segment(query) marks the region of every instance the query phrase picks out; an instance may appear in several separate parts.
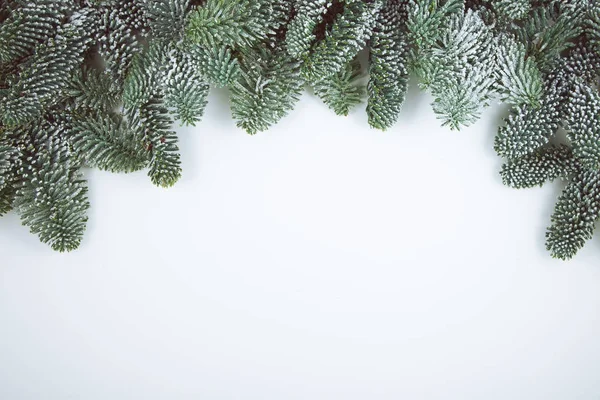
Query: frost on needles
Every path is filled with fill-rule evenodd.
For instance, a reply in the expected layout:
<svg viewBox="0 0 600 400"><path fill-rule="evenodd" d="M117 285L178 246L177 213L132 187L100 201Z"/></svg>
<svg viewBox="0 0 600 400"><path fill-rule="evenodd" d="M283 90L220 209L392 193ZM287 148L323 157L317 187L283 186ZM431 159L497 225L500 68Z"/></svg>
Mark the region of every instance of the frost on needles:
<svg viewBox="0 0 600 400"><path fill-rule="evenodd" d="M193 125L201 119L210 85L228 88L232 115L238 126L251 134L268 129L292 110L306 86L338 115L346 115L364 100L368 122L371 127L386 131L397 122L411 75L418 86L433 95L432 107L441 124L455 130L475 123L488 105L501 100L511 108L495 139L495 151L507 161L501 172L505 184L519 188L535 186L560 177L568 183L559 199L547 233L547 247L555 258L571 258L591 236L600 213L600 95L598 89L600 62L600 2L589 0L68 0L0 0L0 215L14 209L30 229L57 251L72 250L81 243L89 202L81 168L92 167L115 172L146 170L152 183L164 187L172 186L181 176L178 142L173 126L176 122Z"/></svg>

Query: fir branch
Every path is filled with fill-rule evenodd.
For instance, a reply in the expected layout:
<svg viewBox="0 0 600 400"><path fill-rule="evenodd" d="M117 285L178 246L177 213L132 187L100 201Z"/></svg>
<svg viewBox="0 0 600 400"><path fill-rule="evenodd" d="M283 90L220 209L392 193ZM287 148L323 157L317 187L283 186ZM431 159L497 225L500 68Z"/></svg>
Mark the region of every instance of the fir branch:
<svg viewBox="0 0 600 400"><path fill-rule="evenodd" d="M17 59L28 55L37 47L56 35L64 19L68 17L74 8L74 2L70 0L34 0L36 1L23 2L12 11L7 19L0 23L0 63L9 63Z"/></svg>
<svg viewBox="0 0 600 400"><path fill-rule="evenodd" d="M495 11L505 19L512 21L518 21L524 19L528 15L531 10L531 0L496 0L493 4Z"/></svg>
<svg viewBox="0 0 600 400"><path fill-rule="evenodd" d="M73 121L72 133L68 137L75 151L79 153L80 157L86 160L87 165L112 172L132 172L144 168L148 163L148 153L143 143L144 139L136 127L132 127L125 121L121 115L112 115L89 115L85 117L78 118Z"/></svg>
<svg viewBox="0 0 600 400"><path fill-rule="evenodd" d="M122 83L135 55L142 51L143 47L139 39L148 32L148 19L138 1L124 0L114 0L103 4L99 7L100 21L100 28L97 39L98 51L104 62L107 70L111 73L116 80Z"/></svg>
<svg viewBox="0 0 600 400"><path fill-rule="evenodd" d="M10 143L4 141L0 143L0 189L4 188L5 186L9 184L12 179L14 165L14 161L17 154L16 149L10 145Z"/></svg>
<svg viewBox="0 0 600 400"><path fill-rule="evenodd" d="M318 24L322 22L327 9L328 0L298 0L295 5L296 15L289 25L286 37L286 44L289 54L297 58L302 58L308 55L312 45L316 40L314 32Z"/></svg>
<svg viewBox="0 0 600 400"><path fill-rule="evenodd" d="M269 32L268 27L265 23L269 18L261 1L247 0L207 0L204 5L200 6L191 14L187 28L187 36L198 44L208 48L224 45L241 47L250 45L266 38Z"/></svg>
<svg viewBox="0 0 600 400"><path fill-rule="evenodd" d="M350 109L359 104L362 100L365 90L364 86L358 82L363 76L360 63L357 59L355 59L346 65L342 70L331 77L313 83L313 88L316 95L323 100L324 103L337 114L345 116L349 113Z"/></svg>
<svg viewBox="0 0 600 400"><path fill-rule="evenodd" d="M344 4L343 12L338 15L330 31L326 33L325 38L316 44L311 52L305 59L302 68L303 76L309 81L315 81L331 76L339 71L354 58L358 51L362 49L370 36L375 22L374 16L382 6L383 0L362 1L358 0L347 0Z"/></svg>
<svg viewBox="0 0 600 400"><path fill-rule="evenodd" d="M422 65L433 64L424 70L428 73L429 88L435 100L432 106L438 118L442 120L442 125L448 126L452 129L458 129L462 126L470 125L479 119L483 108L489 106L489 101L493 94L494 76L496 65L495 58L496 42L491 31L476 12L469 10L463 15L456 15L449 19L449 24L444 30L435 46L431 49L430 60Z"/></svg>
<svg viewBox="0 0 600 400"><path fill-rule="evenodd" d="M587 169L596 170L600 169L600 95L597 90L592 88L582 82L581 84L575 86L573 90L569 92L569 99L566 109L566 120L567 136L570 141L574 155L581 164Z"/></svg>
<svg viewBox="0 0 600 400"><path fill-rule="evenodd" d="M113 111L119 104L121 100L120 87L116 81L111 76L105 72L85 67L76 71L65 93L66 99L72 101L75 108L107 112Z"/></svg>
<svg viewBox="0 0 600 400"><path fill-rule="evenodd" d="M540 107L540 101L543 91L543 82L542 75L533 59L527 56L525 46L517 42L511 37L507 35L502 35L499 41L497 74L500 82L500 91L502 95L502 99L514 105L526 105L535 108Z"/></svg>
<svg viewBox="0 0 600 400"><path fill-rule="evenodd" d="M557 202L552 218L552 224L548 229L546 236L546 246L553 257L565 260L572 258L592 236L596 222L600 216L600 176L598 171L582 170L572 180L564 190Z"/></svg>
<svg viewBox="0 0 600 400"><path fill-rule="evenodd" d="M315 93L339 114L347 114L363 93L356 56L366 46L369 52L368 111L369 125L385 130L395 123L404 99L410 72L417 75L420 87L429 90L434 98L433 109L443 124L455 129L474 123L495 96L513 106L495 141L495 150L508 161L501 171L505 185L529 188L560 177L571 181L559 202L548 237L548 247L556 257L570 258L591 234L598 196L595 175L600 168L600 100L597 87L600 77L600 5L595 0L251 0L37 0L0 3L0 215L15 205L24 222L45 241L62 251L78 246L85 223L85 186L78 175L83 164L113 171L133 171L149 165L151 181L160 186L171 186L181 174L176 134L172 131L173 117L188 125L198 122L204 111L209 83L230 88L232 113L238 125L253 134L276 123L294 107L306 81L314 87ZM554 145L559 127L566 128L568 144ZM71 211L67 198L79 200Z"/></svg>
<svg viewBox="0 0 600 400"><path fill-rule="evenodd" d="M176 40L182 36L187 22L187 16L190 5L190 0L140 0L144 11L147 17L149 29L154 37L158 37L163 39Z"/></svg>
<svg viewBox="0 0 600 400"><path fill-rule="evenodd" d="M181 171L179 149L177 145L177 136L172 130L173 121L170 119L168 110L160 96L152 96L146 104L141 108L139 118L139 125L142 129L146 144L146 149L150 154L150 169L148 174L154 184L163 187L169 187L174 185L181 176Z"/></svg>
<svg viewBox="0 0 600 400"><path fill-rule="evenodd" d="M574 159L571 149L565 145L555 146L551 145L539 149L532 153L512 160L503 165L501 172L503 183L508 186L515 188L529 188L537 186L541 186L545 183L561 177L565 179L578 170L578 167Z"/></svg>
<svg viewBox="0 0 600 400"><path fill-rule="evenodd" d="M0 216L5 215L13 209L13 204L16 191L13 186L7 185L0 189Z"/></svg>
<svg viewBox="0 0 600 400"><path fill-rule="evenodd" d="M237 121L237 125L251 134L265 130L285 116L293 107L299 99L303 84L300 73L300 63L288 56L283 48L270 49L263 47L255 51L247 53L242 64L239 79L230 87L231 97L231 107L233 116Z"/></svg>
<svg viewBox="0 0 600 400"><path fill-rule="evenodd" d="M587 36L589 41L595 50L596 52L600 52L600 3L597 2L589 7L588 15L586 19L587 23L586 30L585 32Z"/></svg>
<svg viewBox="0 0 600 400"><path fill-rule="evenodd" d="M19 152L10 140L4 136L2 131L0 130L0 153L0 217L11 210L16 191L15 184L17 180L17 172L20 167Z"/></svg>
<svg viewBox="0 0 600 400"><path fill-rule="evenodd" d="M123 101L126 108L133 109L139 108L150 100L150 98L160 93L163 82L165 71L165 67L170 51L169 44L156 40L151 43L144 51L135 55L132 61L130 69L124 82L123 95Z"/></svg>
<svg viewBox="0 0 600 400"><path fill-rule="evenodd" d="M18 77L18 81L7 90L0 104L0 119L3 124L12 126L26 123L40 117L46 108L50 107L61 97L61 93L68 87L73 71L80 66L84 58L84 52L90 47L91 39L85 34L93 31L95 24L95 17L93 9L83 9L77 14L72 16L69 22L59 28L57 35L38 47L35 54L26 62Z"/></svg>
<svg viewBox="0 0 600 400"><path fill-rule="evenodd" d="M411 0L411 6L407 21L407 27L409 34L409 42L414 44L415 48L414 62L418 63L418 55L421 50L425 50L433 46L440 36L441 30L447 25L450 18L464 12L464 0Z"/></svg>
<svg viewBox="0 0 600 400"><path fill-rule="evenodd" d="M551 81L547 86L539 108L534 108L527 105L521 105L513 108L505 120L505 124L500 126L494 142L494 148L499 155L510 159L524 156L535 151L548 143L550 139L557 131L562 121L561 111L564 94L564 87Z"/></svg>
<svg viewBox="0 0 600 400"><path fill-rule="evenodd" d="M581 10L574 9L570 9L564 6L557 6L555 2L551 2L546 6L536 8L532 15L526 21L524 29L519 30L520 36L520 42L528 46L527 53L535 59L539 69L544 72L551 71L554 67L562 52L573 46L572 40L582 33L581 17L582 18Z"/></svg>
<svg viewBox="0 0 600 400"><path fill-rule="evenodd" d="M407 39L406 17L408 2L403 0L390 0L379 13L370 42L368 95L367 113L370 126L376 128L384 130L391 127L397 120L408 86L408 61L409 49Z"/></svg>
<svg viewBox="0 0 600 400"><path fill-rule="evenodd" d="M74 159L65 142L59 139L61 127L46 125L36 127L36 132L29 133L28 144L24 151L21 168L18 173L21 180L14 199L14 207L20 216L24 225L29 226L31 232L38 235L41 241L48 244L56 251L69 251L79 247L86 226L89 204L87 196L87 187L77 164L73 164Z"/></svg>
<svg viewBox="0 0 600 400"><path fill-rule="evenodd" d="M198 67L199 74L212 84L218 87L223 87L232 85L238 78L240 71L239 59L235 58L231 50L227 47L211 48L206 48L199 46L191 46L189 53L193 58Z"/></svg>
<svg viewBox="0 0 600 400"><path fill-rule="evenodd" d="M194 62L195 60L187 48L180 46L173 51L166 71L164 80L165 104L171 110L175 117L180 120L183 125L195 125L202 117L207 101L209 86L202 78L200 74L200 66Z"/></svg>

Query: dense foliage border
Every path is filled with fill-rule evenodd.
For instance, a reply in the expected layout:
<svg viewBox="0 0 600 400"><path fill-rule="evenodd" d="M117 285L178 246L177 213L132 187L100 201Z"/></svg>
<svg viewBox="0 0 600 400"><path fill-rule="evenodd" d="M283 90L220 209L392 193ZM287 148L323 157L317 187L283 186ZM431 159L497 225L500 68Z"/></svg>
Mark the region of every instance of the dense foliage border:
<svg viewBox="0 0 600 400"><path fill-rule="evenodd" d="M456 130L474 123L493 98L510 104L510 114L497 132L495 151L507 160L501 172L504 183L515 188L533 187L561 177L568 182L555 207L547 234L547 248L555 258L570 259L592 235L600 213L600 2L593 0L101 0L0 0L0 216L13 208L32 232L58 252L78 248L86 225L89 204L82 166L127 173L146 168L153 184L166 187L173 185L181 175L177 138L172 128L175 120L192 125L201 119L210 85L229 88L232 113L239 127L252 134L269 128L293 108L307 84L336 114L345 115L365 98L370 126L384 130L396 123L411 73L417 77L419 86L434 95L433 109L444 125ZM369 65L361 67L356 54L367 49Z"/></svg>

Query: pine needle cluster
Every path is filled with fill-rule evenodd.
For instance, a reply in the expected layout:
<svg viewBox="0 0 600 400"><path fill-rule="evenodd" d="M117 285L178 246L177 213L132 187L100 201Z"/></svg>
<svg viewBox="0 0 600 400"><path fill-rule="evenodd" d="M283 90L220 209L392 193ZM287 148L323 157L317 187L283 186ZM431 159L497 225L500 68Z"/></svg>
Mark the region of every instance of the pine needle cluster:
<svg viewBox="0 0 600 400"><path fill-rule="evenodd" d="M455 130L472 125L492 102L503 101L511 111L497 133L494 150L507 160L501 172L504 183L515 188L532 187L560 177L569 183L557 203L547 235L547 247L554 257L570 259L592 235L600 212L600 3L594 0L31 0L5 0L0 3L0 215L14 209L30 229L57 251L71 250L80 245L89 204L82 168L92 167L115 172L129 172L147 168L151 182L162 187L172 186L182 175L174 123L194 125L202 118L210 85L229 89L232 115L238 126L251 134L268 129L292 110L306 86L337 114L346 115L364 100L369 126L385 131L397 123L411 77L435 99L431 105L441 124Z"/></svg>

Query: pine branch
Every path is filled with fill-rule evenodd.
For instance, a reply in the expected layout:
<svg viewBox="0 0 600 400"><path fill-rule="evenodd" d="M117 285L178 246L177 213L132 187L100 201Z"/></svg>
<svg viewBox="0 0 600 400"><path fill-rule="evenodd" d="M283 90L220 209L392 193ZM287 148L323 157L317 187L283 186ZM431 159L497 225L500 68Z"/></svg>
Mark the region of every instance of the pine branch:
<svg viewBox="0 0 600 400"><path fill-rule="evenodd" d="M558 200L552 218L552 224L548 229L546 236L546 246L553 257L565 260L572 258L592 236L596 222L600 216L600 177L598 171L584 170L577 174L565 189Z"/></svg>
<svg viewBox="0 0 600 400"><path fill-rule="evenodd" d="M361 66L358 60L356 59L346 65L342 70L331 77L313 83L313 88L316 95L323 100L324 103L337 114L346 116L352 108L361 102L366 89L358 82L363 75L361 70Z"/></svg>
<svg viewBox="0 0 600 400"><path fill-rule="evenodd" d="M146 144L146 148L150 153L150 169L148 174L155 185L163 187L169 187L174 185L181 176L181 171L179 149L177 145L177 137L171 128L173 124L162 98L158 96L154 96L140 109L139 123L143 131Z"/></svg>
<svg viewBox="0 0 600 400"><path fill-rule="evenodd" d="M165 68L170 52L169 44L159 41L153 41L148 48L134 56L123 86L123 101L126 108L133 109L138 109L161 91L165 74Z"/></svg>
<svg viewBox="0 0 600 400"><path fill-rule="evenodd" d="M293 107L299 99L303 84L300 74L300 63L294 60L286 54L284 49L278 48L271 50L263 47L254 52L246 54L239 78L230 89L231 95L231 107L233 116L238 126L252 134L265 130L285 116Z"/></svg>
<svg viewBox="0 0 600 400"><path fill-rule="evenodd" d="M13 204L16 190L11 186L6 186L0 188L0 217L6 214L13 209Z"/></svg>
<svg viewBox="0 0 600 400"><path fill-rule="evenodd" d="M206 0L205 4L199 7L191 14L187 28L187 34L190 39L204 47L210 48L224 45L238 47L250 46L255 43L266 38L269 28L263 23L269 19L265 12L264 2L253 0Z"/></svg>
<svg viewBox="0 0 600 400"><path fill-rule="evenodd" d="M550 145L537 150L530 154L514 159L503 165L501 173L503 183L508 186L515 188L529 188L537 186L541 186L545 183L560 178L566 178L577 171L578 167L574 159L571 149L565 145L554 146Z"/></svg>
<svg viewBox="0 0 600 400"><path fill-rule="evenodd" d="M14 201L14 208L20 216L23 224L29 227L31 232L38 235L41 241L48 244L56 251L71 251L79 246L87 223L87 211L89 204L87 197L87 188L79 169L79 165L73 164L73 158L65 142L59 139L60 133L60 128L46 125L35 127L38 132L31 132L28 145L22 159L23 165L19 172L21 182L17 189Z"/></svg>
<svg viewBox="0 0 600 400"><path fill-rule="evenodd" d="M462 126L468 126L478 120L484 107L488 107L495 83L494 76L496 65L495 59L496 43L491 31L476 12L469 10L463 15L456 15L449 19L449 23L429 55L432 67L424 69L430 74L426 80L430 82L429 88L436 101L431 105L438 118L442 120L442 125L458 130Z"/></svg>
<svg viewBox="0 0 600 400"><path fill-rule="evenodd" d="M596 3L590 6L586 20L587 21L586 34L592 46L596 52L600 52L600 4L596 2Z"/></svg>
<svg viewBox="0 0 600 400"><path fill-rule="evenodd" d="M79 170L84 164L102 169L128 172L148 166L151 180L159 186L170 186L182 175L176 137L172 129L174 117L184 124L197 124L204 112L209 84L230 88L232 113L238 125L252 134L269 128L294 108L306 81L333 110L342 115L360 101L363 91L356 55L366 47L370 51L367 112L370 126L386 130L396 122L405 96L409 74L416 74L420 87L429 90L434 98L433 109L444 125L456 130L475 122L494 97L513 106L495 141L495 150L508 161L501 171L505 185L529 188L560 177L571 181L557 206L547 245L556 257L570 258L592 233L597 200L596 175L600 167L600 94L600 3L591 0L103 0L12 0L0 3L0 215L14 206L31 229L60 251L77 247L85 224L87 201ZM557 130L565 127L568 143L560 145Z"/></svg>
<svg viewBox="0 0 600 400"><path fill-rule="evenodd" d="M183 34L187 20L187 16L190 5L190 0L140 0L144 11L148 21L148 25L154 37L159 37L163 39L178 40Z"/></svg>
<svg viewBox="0 0 600 400"><path fill-rule="evenodd" d="M111 73L114 79L121 83L125 78L133 59L143 48L138 38L148 33L148 19L138 1L124 0L114 0L103 4L99 7L100 27L97 40L99 53L106 65L106 69Z"/></svg>
<svg viewBox="0 0 600 400"><path fill-rule="evenodd" d="M548 143L550 139L557 131L561 123L562 118L561 113L564 94L564 87L557 84L548 83L539 108L523 105L513 108L504 125L500 126L495 140L494 147L496 151L500 156L511 159L521 157L535 151Z"/></svg>
<svg viewBox="0 0 600 400"><path fill-rule="evenodd" d="M13 147L12 147L8 141L0 141L0 189L4 188L7 185L12 181L14 173L13 172L15 163L15 159L17 155L17 150Z"/></svg>
<svg viewBox="0 0 600 400"><path fill-rule="evenodd" d="M325 38L317 43L310 54L305 59L302 68L303 77L312 82L331 76L339 71L354 58L358 51L362 49L369 38L375 23L375 15L382 5L382 0L363 1L359 0L347 0L344 4L343 12L338 15L330 31L325 34Z"/></svg>
<svg viewBox="0 0 600 400"><path fill-rule="evenodd" d="M167 68L164 79L165 104L171 110L175 117L180 120L183 125L195 125L201 118L207 103L207 99L209 86L204 80L200 73L201 68L187 48L181 46L173 50L171 55L170 62Z"/></svg>
<svg viewBox="0 0 600 400"><path fill-rule="evenodd" d="M524 19L528 15L531 10L531 0L496 0L493 5L496 12L500 15L507 20L518 21Z"/></svg>
<svg viewBox="0 0 600 400"><path fill-rule="evenodd" d="M569 93L569 99L566 109L566 118L567 136L570 141L574 155L581 164L587 169L596 170L600 169L600 94L597 90L592 88L585 84L575 85L573 90Z"/></svg>
<svg viewBox="0 0 600 400"><path fill-rule="evenodd" d="M109 115L88 115L74 120L72 129L69 138L74 150L79 153L80 157L86 160L87 165L112 172L131 172L139 170L147 166L148 162L148 153L143 143L144 138L136 128L128 125L121 115Z"/></svg>
<svg viewBox="0 0 600 400"><path fill-rule="evenodd" d="M240 71L240 67L238 59L234 57L231 50L227 47L213 48L205 48L198 46L192 46L189 53L193 58L198 67L201 76L212 84L219 87L231 86L238 78Z"/></svg>
<svg viewBox="0 0 600 400"><path fill-rule="evenodd" d="M61 93L68 87L73 71L79 67L83 61L84 53L91 44L91 39L85 35L94 29L94 11L90 9L83 9L77 14L72 16L69 22L59 28L57 35L43 45L38 46L36 52L19 73L18 81L7 90L0 104L0 120L4 125L12 126L26 123L40 117L46 108L52 105L61 97Z"/></svg>
<svg viewBox="0 0 600 400"><path fill-rule="evenodd" d="M540 107L540 100L543 93L543 82L542 75L533 59L527 56L525 46L517 42L509 36L505 35L500 37L500 43L498 51L498 65L496 69L500 85L500 91L502 95L502 99L514 105L526 105L535 108Z"/></svg>
<svg viewBox="0 0 600 400"><path fill-rule="evenodd" d="M63 20L68 17L74 8L74 2L67 0L34 0L36 1L23 2L11 13L8 18L0 23L0 63L10 63L17 59L28 55L37 47L56 35Z"/></svg>
<svg viewBox="0 0 600 400"><path fill-rule="evenodd" d="M290 22L286 37L286 44L289 54L299 59L307 56L313 44L316 40L314 32L318 24L322 23L325 14L327 10L328 0L298 0L295 5L296 13L295 18Z"/></svg>
<svg viewBox="0 0 600 400"><path fill-rule="evenodd" d="M73 102L75 108L80 109L101 111L107 113L116 109L121 100L120 86L108 73L85 67L83 69L77 70L69 86L65 92L65 97Z"/></svg>
<svg viewBox="0 0 600 400"><path fill-rule="evenodd" d="M397 120L408 86L408 46L406 29L406 17L408 2L401 0L393 0L388 2L378 15L370 42L369 72L367 113L370 126L382 130L390 128Z"/></svg>
<svg viewBox="0 0 600 400"><path fill-rule="evenodd" d="M572 40L582 33L581 19L583 16L579 10L575 9L569 9L563 6L556 6L554 2L550 2L548 6L537 8L526 22L524 29L519 30L520 36L520 42L528 46L527 54L535 59L539 69L544 72L550 71L556 66L556 61L560 59L561 53L573 46Z"/></svg>
<svg viewBox="0 0 600 400"><path fill-rule="evenodd" d="M432 47L438 39L442 30L448 23L450 18L463 13L464 9L464 0L411 0L411 5L407 21L407 27L409 34L409 42L414 44L415 50L414 62L418 63L418 55L420 51L428 49Z"/></svg>

